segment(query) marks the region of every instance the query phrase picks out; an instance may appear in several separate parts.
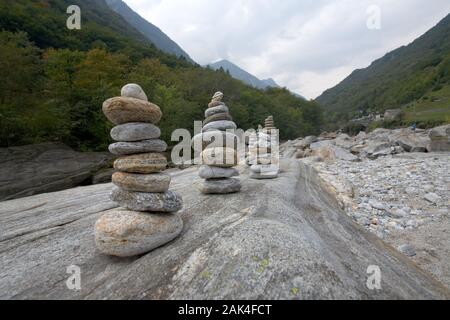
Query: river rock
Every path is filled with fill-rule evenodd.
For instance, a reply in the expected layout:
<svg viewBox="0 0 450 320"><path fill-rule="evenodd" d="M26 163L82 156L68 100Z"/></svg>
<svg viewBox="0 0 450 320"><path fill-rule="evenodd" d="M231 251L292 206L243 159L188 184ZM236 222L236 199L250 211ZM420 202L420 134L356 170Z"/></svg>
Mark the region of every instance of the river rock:
<svg viewBox="0 0 450 320"><path fill-rule="evenodd" d="M145 154L140 154L123 157L117 159L114 163L114 168L120 171L132 173L150 173L159 172L165 169L167 165L167 159L162 154L156 153L147 153Z"/></svg>
<svg viewBox="0 0 450 320"><path fill-rule="evenodd" d="M111 192L111 200L117 203L121 206L130 210L149 212L174 212L178 211L183 207L182 197L175 192L170 190L164 193L148 193L127 191L117 188Z"/></svg>
<svg viewBox="0 0 450 320"><path fill-rule="evenodd" d="M206 118L203 122L203 126L204 126L212 122L218 121L222 121L226 120L227 121L231 121L233 120L231 116L227 113L219 113Z"/></svg>
<svg viewBox="0 0 450 320"><path fill-rule="evenodd" d="M227 178L223 179L217 179L205 180L201 186L200 191L204 194L222 194L235 193L240 191L242 187L240 180L232 178Z"/></svg>
<svg viewBox="0 0 450 320"><path fill-rule="evenodd" d="M155 124L159 122L162 116L162 112L158 106L149 102L135 98L125 97L115 97L105 101L102 108L105 115L113 124L117 125L132 122L142 122Z"/></svg>
<svg viewBox="0 0 450 320"><path fill-rule="evenodd" d="M128 123L116 126L111 130L111 136L115 141L124 142L132 142L151 139L155 139L159 138L161 134L161 130L156 126L150 123Z"/></svg>
<svg viewBox="0 0 450 320"><path fill-rule="evenodd" d="M237 169L233 168L225 168L210 166L204 165L199 168L199 169L198 173L201 178L206 179L207 179L230 178L235 176L239 176L239 172Z"/></svg>
<svg viewBox="0 0 450 320"><path fill-rule="evenodd" d="M123 209L114 209L101 217L95 224L95 241L98 249L102 252L109 255L121 257L129 257L143 254L163 245L169 242L178 236L181 232L183 228L183 221L177 214L149 214L130 211Z"/></svg>
<svg viewBox="0 0 450 320"><path fill-rule="evenodd" d="M229 113L229 110L227 106L223 105L218 105L218 106L210 108L205 111L205 118L207 118L215 114L224 113Z"/></svg>
<svg viewBox="0 0 450 320"><path fill-rule="evenodd" d="M139 85L135 84L126 84L121 90L121 96L124 97L129 97L138 99L146 101L148 101L147 95L146 95L144 91Z"/></svg>
<svg viewBox="0 0 450 320"><path fill-rule="evenodd" d="M227 130L236 130L237 128L236 124L232 121L215 121L209 123L203 127L202 132L206 132L214 130L226 131Z"/></svg>
<svg viewBox="0 0 450 320"><path fill-rule="evenodd" d="M143 153L158 152L163 152L167 150L167 145L165 141L157 139L153 139L149 140L145 140L138 142L118 142L110 145L109 150L112 154L119 155L127 155Z"/></svg>
<svg viewBox="0 0 450 320"><path fill-rule="evenodd" d="M203 160L203 164L213 166L220 167L224 167L224 168L236 166L238 164L237 153L234 149L228 148L223 148L217 147L219 148L209 148L205 150L201 153L201 159Z"/></svg>
<svg viewBox="0 0 450 320"><path fill-rule="evenodd" d="M171 179L170 175L162 173L146 174L136 174L120 172L115 172L112 177L112 182L117 186L122 189L129 191L142 192L157 193L161 193L166 192L169 188L170 183Z"/></svg>

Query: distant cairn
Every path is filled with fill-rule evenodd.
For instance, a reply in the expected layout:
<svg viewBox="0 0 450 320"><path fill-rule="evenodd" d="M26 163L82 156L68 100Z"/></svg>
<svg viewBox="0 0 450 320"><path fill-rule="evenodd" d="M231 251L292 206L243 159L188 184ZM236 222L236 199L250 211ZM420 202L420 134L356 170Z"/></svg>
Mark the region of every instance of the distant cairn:
<svg viewBox="0 0 450 320"><path fill-rule="evenodd" d="M115 126L111 131L111 137L117 142L109 146L110 152L120 157L115 161L114 167L117 171L112 178L112 182L118 187L111 192L111 200L119 204L122 208L111 210L100 218L95 224L95 239L98 249L105 254L122 257L139 255L150 251L169 242L179 235L183 227L183 220L175 213L182 208L182 197L175 192L169 190L171 178L168 174L163 173L167 165L167 158L161 153L166 151L168 145L160 139L161 131L156 125L162 117L162 112L158 106L149 102L142 88L136 84L128 84L122 88L121 96L109 99L103 103L103 111L105 115Z"/></svg>
<svg viewBox="0 0 450 320"><path fill-rule="evenodd" d="M269 116L265 121L265 128L263 129L259 128L257 133L254 135L255 137L250 136L249 155L249 161L251 165L250 170L250 178L257 179L273 179L278 177L279 171L278 139L278 130L275 129L273 116Z"/></svg>
<svg viewBox="0 0 450 320"><path fill-rule="evenodd" d="M200 156L203 165L199 169L199 176L205 180L200 187L200 191L205 194L226 194L239 192L242 186L240 180L232 177L239 177L239 171L233 167L238 165L237 142L237 136L234 134L237 127L229 113L228 107L222 101L224 94L220 92L216 92L212 98L205 113L205 118L203 125L201 136L203 149Z"/></svg>

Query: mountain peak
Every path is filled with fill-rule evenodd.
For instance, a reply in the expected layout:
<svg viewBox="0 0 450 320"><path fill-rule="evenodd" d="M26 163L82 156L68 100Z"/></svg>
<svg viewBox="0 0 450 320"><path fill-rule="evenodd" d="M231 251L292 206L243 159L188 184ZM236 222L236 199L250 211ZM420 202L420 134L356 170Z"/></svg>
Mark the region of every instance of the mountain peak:
<svg viewBox="0 0 450 320"><path fill-rule="evenodd" d="M208 66L215 70L219 70L221 68L229 72L231 76L247 84L259 89L266 89L270 87L280 87L273 79L261 80L255 76L244 70L235 64L230 61L226 59L223 59L216 62L209 64Z"/></svg>
<svg viewBox="0 0 450 320"><path fill-rule="evenodd" d="M176 43L165 34L157 27L146 20L133 10L122 0L105 0L108 6L114 11L120 15L131 25L142 34L159 49L167 53L186 58L189 61L195 63L185 51Z"/></svg>

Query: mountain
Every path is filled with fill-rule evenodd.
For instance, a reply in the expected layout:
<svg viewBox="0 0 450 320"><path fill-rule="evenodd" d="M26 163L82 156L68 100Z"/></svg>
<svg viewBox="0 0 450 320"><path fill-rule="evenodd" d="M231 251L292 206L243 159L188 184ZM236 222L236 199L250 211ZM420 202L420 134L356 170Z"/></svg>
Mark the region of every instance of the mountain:
<svg viewBox="0 0 450 320"><path fill-rule="evenodd" d="M228 60L222 60L208 65L211 68L215 70L223 69L224 71L228 71L233 78L240 80L245 83L259 89L266 89L270 87L281 88L274 80L270 78L265 80L260 80L255 76L242 69Z"/></svg>
<svg viewBox="0 0 450 320"><path fill-rule="evenodd" d="M450 116L450 103L446 104L446 108L433 103L449 100L450 84L450 14L433 28L407 46L403 46L387 54L383 57L375 61L368 67L364 69L356 70L348 77L336 86L324 92L316 101L324 107L324 109L334 114L331 120L347 120L362 114L377 112L383 112L388 109L404 107L406 113L413 109L416 115L409 115L412 122L414 117L418 120L432 120L443 116L442 111ZM420 118L428 114L427 118Z"/></svg>
<svg viewBox="0 0 450 320"><path fill-rule="evenodd" d="M233 78L227 73L204 68L160 50L102 0L0 0L0 75L9 75L0 82L0 148L46 142L62 142L79 151L105 151L111 142L110 131L112 126L102 113L102 102L119 94L122 86L127 83L139 83L145 91L150 101L160 106L164 116L159 124L163 139L170 142L172 132L179 127L194 131L194 122L203 119L204 111L214 92L221 90L237 125L244 129L255 128L272 114L280 131L280 139L286 140L319 133L321 124L321 110L316 103L297 98L284 89L259 90ZM82 15L80 30L69 30L66 26L66 21L70 15L65 12L70 5L79 5Z"/></svg>
<svg viewBox="0 0 450 320"><path fill-rule="evenodd" d="M124 18L127 22L135 28L141 33L149 40L159 49L167 53L176 55L176 56L185 58L189 61L195 63L186 52L176 43L160 30L160 29L143 18L129 7L124 1L120 0L105 0L109 7Z"/></svg>

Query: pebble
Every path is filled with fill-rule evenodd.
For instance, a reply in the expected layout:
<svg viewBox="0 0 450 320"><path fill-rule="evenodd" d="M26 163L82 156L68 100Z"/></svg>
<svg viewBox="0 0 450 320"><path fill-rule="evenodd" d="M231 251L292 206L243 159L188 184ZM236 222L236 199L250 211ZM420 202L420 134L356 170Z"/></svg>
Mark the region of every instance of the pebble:
<svg viewBox="0 0 450 320"><path fill-rule="evenodd" d="M122 207L132 210L148 212L174 212L178 211L183 207L182 197L175 192L170 190L164 193L148 193L127 191L117 188L111 192L111 200L117 203Z"/></svg>
<svg viewBox="0 0 450 320"><path fill-rule="evenodd" d="M223 102L219 101L212 101L208 104L208 108L213 108L218 106L225 105Z"/></svg>
<svg viewBox="0 0 450 320"><path fill-rule="evenodd" d="M103 112L110 122L116 125L133 122L142 122L155 124L159 122L162 116L162 112L158 106L149 102L135 98L123 97L115 97L105 101L102 108Z"/></svg>
<svg viewBox="0 0 450 320"><path fill-rule="evenodd" d="M119 171L133 173L151 173L163 171L167 166L167 159L162 154L156 153L148 153L144 154L141 154L122 157L117 159L114 163L114 168Z"/></svg>
<svg viewBox="0 0 450 320"><path fill-rule="evenodd" d="M404 244L397 247L398 251L399 251L409 257L411 257L416 256L416 252L412 246L408 244Z"/></svg>
<svg viewBox="0 0 450 320"><path fill-rule="evenodd" d="M203 179L211 179L226 178L230 178L235 176L239 176L239 172L237 169L233 168L224 168L211 166L203 165L199 168L198 172L199 176Z"/></svg>
<svg viewBox="0 0 450 320"><path fill-rule="evenodd" d="M156 126L152 124L148 123L127 123L121 125L115 126L111 131L111 136L115 141L122 142L132 142L144 140L155 139L159 138L161 135L161 130Z"/></svg>
<svg viewBox="0 0 450 320"><path fill-rule="evenodd" d="M147 95L145 93L143 89L139 85L135 84L126 84L121 90L121 96L134 98L146 101L148 101Z"/></svg>
<svg viewBox="0 0 450 320"><path fill-rule="evenodd" d="M442 199L435 193L430 193L426 194L424 198L428 201L434 204L436 204Z"/></svg>
<svg viewBox="0 0 450 320"><path fill-rule="evenodd" d="M145 140L137 142L118 142L110 145L109 150L112 154L119 155L127 155L143 153L158 152L162 152L166 151L168 146L165 141L157 139L153 139L149 140Z"/></svg>
<svg viewBox="0 0 450 320"><path fill-rule="evenodd" d="M240 191L242 187L240 180L232 178L228 178L224 179L219 179L205 180L201 186L200 191L204 194L222 194L235 193Z"/></svg>
<svg viewBox="0 0 450 320"><path fill-rule="evenodd" d="M178 214L150 214L130 211L123 209L114 209L103 215L95 224L95 241L98 249L105 254L120 257L129 257L143 254L161 246L171 241L179 235L183 228L183 221Z"/></svg>
<svg viewBox="0 0 450 320"><path fill-rule="evenodd" d="M161 193L166 192L169 188L170 183L171 179L170 175L162 173L146 174L138 174L119 172L115 172L112 177L112 182L117 186L122 189L129 191L143 192L156 193Z"/></svg>

